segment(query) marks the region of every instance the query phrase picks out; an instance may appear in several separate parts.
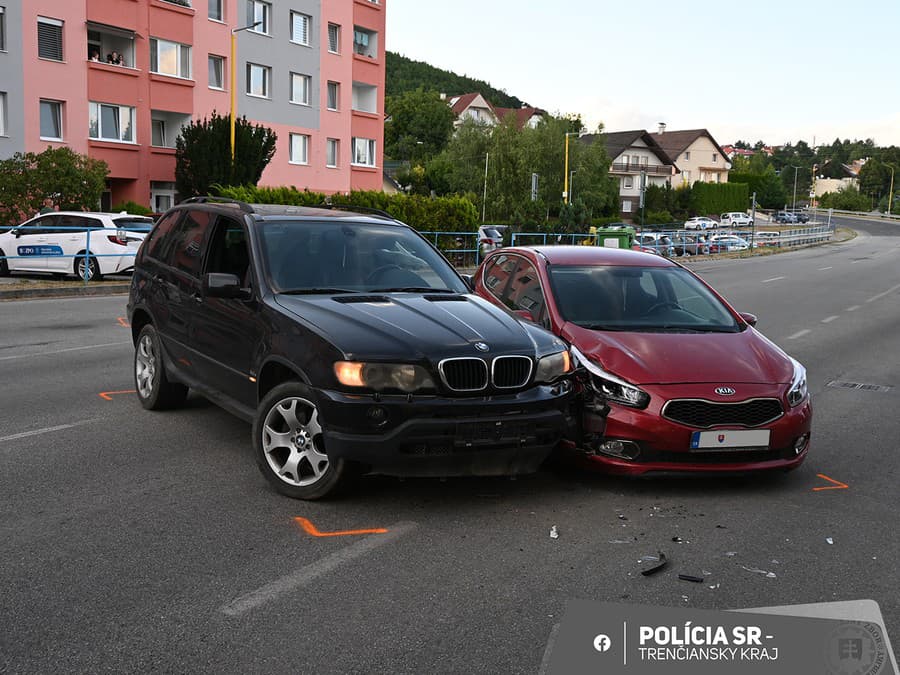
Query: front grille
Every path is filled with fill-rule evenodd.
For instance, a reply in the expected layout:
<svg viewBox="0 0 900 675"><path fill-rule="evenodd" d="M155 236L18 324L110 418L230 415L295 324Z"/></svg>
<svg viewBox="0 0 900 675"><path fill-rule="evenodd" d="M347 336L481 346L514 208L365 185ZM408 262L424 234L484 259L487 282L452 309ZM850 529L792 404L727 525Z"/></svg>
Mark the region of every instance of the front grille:
<svg viewBox="0 0 900 675"><path fill-rule="evenodd" d="M694 428L709 428L723 425L753 427L764 425L780 417L783 413L781 402L770 397L733 403L723 403L697 399L679 399L669 401L663 408L663 417L675 422Z"/></svg>
<svg viewBox="0 0 900 675"><path fill-rule="evenodd" d="M481 358L454 358L442 361L439 365L439 370L446 386L450 389L457 392L472 391L479 391L485 389L488 383L488 373L487 364Z"/></svg>
<svg viewBox="0 0 900 675"><path fill-rule="evenodd" d="M523 356L502 356L495 358L492 367L492 378L494 386L498 388L518 388L524 386L528 381L531 375L533 363L531 358Z"/></svg>

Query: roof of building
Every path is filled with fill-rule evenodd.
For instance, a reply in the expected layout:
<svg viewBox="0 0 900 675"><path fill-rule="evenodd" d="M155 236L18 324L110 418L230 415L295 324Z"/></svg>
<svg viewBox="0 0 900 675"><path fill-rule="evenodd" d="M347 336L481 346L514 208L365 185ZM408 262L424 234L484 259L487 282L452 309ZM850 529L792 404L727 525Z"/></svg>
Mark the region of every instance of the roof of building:
<svg viewBox="0 0 900 675"><path fill-rule="evenodd" d="M511 113L515 114L518 125L521 130L535 115L543 116L547 114L545 110L536 107L528 106L524 106L520 108L508 108L494 107L495 114L497 115L498 119L502 120Z"/></svg>
<svg viewBox="0 0 900 675"><path fill-rule="evenodd" d="M477 98L482 97L480 93L475 92L455 96L449 99L449 103L452 111L457 115L461 114L472 105L472 104ZM483 99L489 108L495 115L497 114L493 106L487 99Z"/></svg>
<svg viewBox="0 0 900 675"><path fill-rule="evenodd" d="M649 134L670 157L677 158L695 142L699 137L706 136L710 140L723 156L727 156L725 152L707 129L694 129L692 130L666 131L663 133L653 133Z"/></svg>
<svg viewBox="0 0 900 675"><path fill-rule="evenodd" d="M606 148L611 161L615 161L621 154L633 146L637 140L642 140L650 151L658 157L663 165L676 165L671 156L654 140L653 135L642 129L614 132L604 132L600 134L587 134L580 137L581 142L590 143L594 138L599 137L605 142Z"/></svg>

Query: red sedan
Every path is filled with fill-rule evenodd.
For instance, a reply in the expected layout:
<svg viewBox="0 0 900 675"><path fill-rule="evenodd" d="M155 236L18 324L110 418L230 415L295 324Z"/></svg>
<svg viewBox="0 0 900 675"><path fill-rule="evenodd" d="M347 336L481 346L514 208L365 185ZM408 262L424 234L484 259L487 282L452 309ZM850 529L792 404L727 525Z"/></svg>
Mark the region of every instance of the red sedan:
<svg viewBox="0 0 900 675"><path fill-rule="evenodd" d="M754 315L739 313L698 276L667 258L628 250L581 246L507 247L488 255L474 277L477 294L551 330L567 342L583 374L582 437L577 449L592 462L614 473L639 474L650 472L725 472L795 468L803 462L809 449L812 412L804 367L756 330Z"/></svg>

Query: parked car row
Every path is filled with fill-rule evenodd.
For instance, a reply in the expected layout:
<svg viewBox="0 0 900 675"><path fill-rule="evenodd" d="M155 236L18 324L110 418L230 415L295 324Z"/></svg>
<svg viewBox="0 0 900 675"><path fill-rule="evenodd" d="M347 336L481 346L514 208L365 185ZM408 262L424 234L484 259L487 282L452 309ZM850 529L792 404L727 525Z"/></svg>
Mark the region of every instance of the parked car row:
<svg viewBox="0 0 900 675"><path fill-rule="evenodd" d="M430 476L513 474L532 471L556 449L613 472L785 470L798 466L808 453L811 413L804 368L754 330L754 316L737 312L699 277L661 256L594 246L510 247L490 252L472 279L463 278L423 236L384 213L252 205L198 197L173 208L160 219L137 254L128 310L135 347L133 370L138 401L152 411L181 405L190 388L251 423L256 464L277 491L295 498L316 499L333 493L357 473Z"/></svg>
<svg viewBox="0 0 900 675"><path fill-rule="evenodd" d="M808 214L800 211L779 211L774 214L773 221L777 223L784 223L788 224L795 223L806 223L810 220Z"/></svg>

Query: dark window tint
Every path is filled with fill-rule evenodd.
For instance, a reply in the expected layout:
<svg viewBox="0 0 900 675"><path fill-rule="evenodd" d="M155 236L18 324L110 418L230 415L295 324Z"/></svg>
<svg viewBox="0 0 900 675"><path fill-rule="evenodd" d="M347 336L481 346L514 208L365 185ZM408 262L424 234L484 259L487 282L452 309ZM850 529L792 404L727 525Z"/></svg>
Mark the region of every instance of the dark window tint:
<svg viewBox="0 0 900 675"><path fill-rule="evenodd" d="M177 269L199 277L204 235L215 218L214 214L205 211L193 210L186 213L173 235L172 247L167 252L165 262L173 266Z"/></svg>
<svg viewBox="0 0 900 675"><path fill-rule="evenodd" d="M49 215L34 220L22 226L19 230L22 236L37 235L45 235L55 231L54 229L59 220L59 216L53 215Z"/></svg>
<svg viewBox="0 0 900 675"><path fill-rule="evenodd" d="M148 255L161 261L164 261L166 249L170 248L171 239L170 234L182 215L182 211L174 211L162 217L159 221L147 240L145 249Z"/></svg>
<svg viewBox="0 0 900 675"><path fill-rule="evenodd" d="M249 276L249 264L250 260L245 231L240 223L228 218L220 218L210 241L206 269L206 273L223 273L232 274L238 277L244 286L248 286Z"/></svg>
<svg viewBox="0 0 900 675"><path fill-rule="evenodd" d="M503 297L505 304L513 310L528 310L536 321L541 319L544 307L544 296L536 268L530 263L523 260L515 272L512 280L507 291Z"/></svg>
<svg viewBox="0 0 900 675"><path fill-rule="evenodd" d="M101 226L100 222L95 220L73 215L64 215L58 217L56 231L60 234L76 234L85 232L89 228L96 228Z"/></svg>

